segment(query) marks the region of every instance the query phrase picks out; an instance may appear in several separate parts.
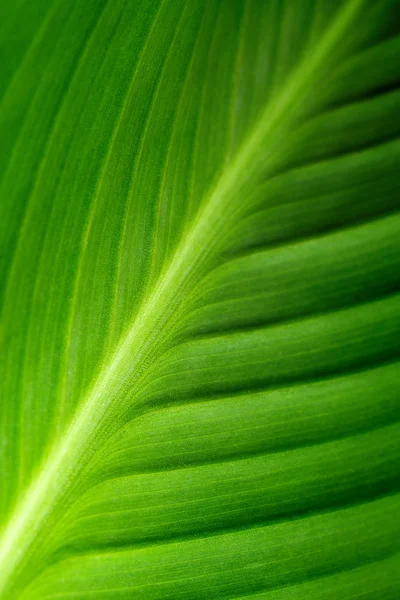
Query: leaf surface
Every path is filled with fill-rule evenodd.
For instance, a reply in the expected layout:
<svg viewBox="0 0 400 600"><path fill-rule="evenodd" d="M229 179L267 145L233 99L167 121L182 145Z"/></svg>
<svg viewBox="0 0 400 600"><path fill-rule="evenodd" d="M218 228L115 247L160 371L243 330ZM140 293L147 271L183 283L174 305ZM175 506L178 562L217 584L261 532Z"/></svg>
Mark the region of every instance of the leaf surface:
<svg viewBox="0 0 400 600"><path fill-rule="evenodd" d="M209 598L395 600L400 595L400 255L399 248L400 90L398 0L347 0L343 2L259 0L143 0L19 1L1 4L0 49L4 58L0 70L0 277L1 319L0 428L0 597L7 599L204 599Z"/></svg>

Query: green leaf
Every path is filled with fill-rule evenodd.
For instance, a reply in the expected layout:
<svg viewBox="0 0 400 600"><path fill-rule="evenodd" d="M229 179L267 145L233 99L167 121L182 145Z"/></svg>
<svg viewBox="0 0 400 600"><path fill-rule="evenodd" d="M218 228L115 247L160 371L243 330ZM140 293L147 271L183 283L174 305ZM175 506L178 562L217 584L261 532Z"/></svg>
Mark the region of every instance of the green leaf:
<svg viewBox="0 0 400 600"><path fill-rule="evenodd" d="M398 180L400 170L399 1L251 0L5 0L0 6L0 202L1 358L0 373L0 598L15 600L73 599L139 599L372 600L394 600L400 596L400 226Z"/></svg>

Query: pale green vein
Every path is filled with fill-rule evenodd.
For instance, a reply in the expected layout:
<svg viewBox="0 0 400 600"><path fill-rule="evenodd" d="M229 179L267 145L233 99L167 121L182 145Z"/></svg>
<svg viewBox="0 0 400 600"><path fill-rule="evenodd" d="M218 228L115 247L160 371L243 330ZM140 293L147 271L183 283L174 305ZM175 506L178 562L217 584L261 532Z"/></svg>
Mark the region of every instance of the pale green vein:
<svg viewBox="0 0 400 600"><path fill-rule="evenodd" d="M164 0L162 0L154 17L144 45L127 89L124 100L113 129L98 178L95 192L91 203L86 225L82 238L78 264L76 270L75 278L72 293L65 340L63 361L64 367L62 370L63 376L60 382L58 396L59 400L58 405L57 429L58 436L61 435L61 430L63 421L62 417L66 401L66 397L68 385L68 364L70 357L70 352L72 341L72 334L74 317L76 313L79 289L82 275L83 261L93 224L97 206L100 198L105 177L110 158L114 150L119 131L124 118L129 108L130 103L135 80L145 53L147 45L160 13Z"/></svg>
<svg viewBox="0 0 400 600"><path fill-rule="evenodd" d="M296 101L311 84L325 59L332 51L352 22L363 4L362 0L354 0L346 5L313 54L300 67L282 93L279 103L265 109L252 133L244 143L235 159L219 180L209 196L192 229L182 241L178 251L173 257L168 268L155 286L154 293L140 310L136 319L119 345L110 363L104 367L87 396L70 427L53 451L10 520L0 543L0 592L5 593L17 575L31 548L40 535L45 536L51 524L51 515L62 498L66 498L86 461L90 460L95 448L110 432L110 424L118 428L122 423L123 414L132 388L132 373L140 374L148 363L149 357L156 351L158 340L167 322L171 321L175 312L195 278L203 272L215 250L221 228L230 225L231 218L226 209L234 200L233 191L237 185L240 189L260 167L260 160L256 157L267 140L271 143L282 121L290 122L296 111ZM10 548L18 548L18 552L11 552Z"/></svg>
<svg viewBox="0 0 400 600"><path fill-rule="evenodd" d="M112 336L117 318L118 312L118 295L120 286L122 259L122 251L127 235L127 220L132 190L139 167L142 156L147 133L153 116L158 91L159 91L163 76L166 71L166 67L175 41L179 32L179 28L188 6L186 4L183 10L182 10L176 27L165 56L163 60L163 65L158 77L156 88L154 92L141 135L139 146L135 160L135 165L133 169L129 188L125 205L125 213L123 219L123 224L119 241L116 274L114 284L114 289L111 313L111 322L109 325L109 335ZM142 55L143 64L145 62L145 54L146 48L151 37L151 32L150 30L146 43L143 48ZM131 94L135 87L135 77L134 77L127 97L127 101L131 99ZM138 74L141 64L139 63L136 73ZM155 19L153 25L155 26L157 19Z"/></svg>
<svg viewBox="0 0 400 600"><path fill-rule="evenodd" d="M41 160L36 178L36 184L30 196L30 202L33 202L38 191L38 185L42 178L49 155L49 150L54 140L61 122L62 111L66 103L68 96L67 91L63 97L47 142L45 146L45 151ZM89 32L75 66L74 71L69 83L69 89L72 87L77 73L87 57L91 40L92 40L101 21L107 3L106 1ZM20 431L19 468L19 480L18 493L20 494L23 489L25 482L23 478L24 474L24 462L26 438L24 434L25 426L25 411L21 409L20 416ZM38 264L38 273L45 258L44 254L45 244L49 231L48 229L42 243ZM24 385L25 381L24 374L28 358L26 352L22 365L22 397L26 397L27 395ZM40 283L40 278L36 277L33 293L33 305L41 292ZM29 227L29 211L26 212L26 219L21 228L21 232L25 231L25 228ZM32 315L28 323L26 336L27 340L30 336L32 324ZM53 203L49 219L55 206Z"/></svg>
<svg viewBox="0 0 400 600"><path fill-rule="evenodd" d="M200 39L200 33L204 24L206 15L206 11L204 11L201 21L199 25L192 53L187 70L181 93L179 99L177 108L175 112L173 124L165 158L162 178L159 192L157 198L157 222L155 227L156 233L155 239L153 245L153 250L151 258L150 273L157 272L156 267L156 261L159 261L159 245L158 241L159 237L158 233L160 229L160 204L166 184L166 178L169 162L173 160L171 152L174 130L175 126L184 118L183 105L189 89L189 83L191 71L195 60L196 53L196 49L199 44ZM169 236L170 227L167 227L167 240L165 244L166 249L165 254L168 254ZM151 292L151 289L147 289L144 296L146 299Z"/></svg>

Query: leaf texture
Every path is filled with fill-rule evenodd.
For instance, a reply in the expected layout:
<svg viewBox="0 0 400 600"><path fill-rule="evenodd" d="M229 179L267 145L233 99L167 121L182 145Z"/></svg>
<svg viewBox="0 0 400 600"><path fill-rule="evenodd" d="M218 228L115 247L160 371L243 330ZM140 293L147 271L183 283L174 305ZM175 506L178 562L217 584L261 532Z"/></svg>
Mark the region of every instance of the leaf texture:
<svg viewBox="0 0 400 600"><path fill-rule="evenodd" d="M0 395L0 597L6 599L226 599L285 600L297 599L394 600L400 596L400 229L398 179L400 167L399 0L347 0L339 2L276 0L166 0L6 1L0 5L0 203L1 354Z"/></svg>

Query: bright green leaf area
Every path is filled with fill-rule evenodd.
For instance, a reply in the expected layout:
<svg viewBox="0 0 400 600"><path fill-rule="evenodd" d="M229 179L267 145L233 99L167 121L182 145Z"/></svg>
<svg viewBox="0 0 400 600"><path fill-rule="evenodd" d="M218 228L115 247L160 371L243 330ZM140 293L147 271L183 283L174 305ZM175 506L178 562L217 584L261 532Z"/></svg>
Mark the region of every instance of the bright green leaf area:
<svg viewBox="0 0 400 600"><path fill-rule="evenodd" d="M214 600L399 600L400 587L400 0L0 0L0 600Z"/></svg>

